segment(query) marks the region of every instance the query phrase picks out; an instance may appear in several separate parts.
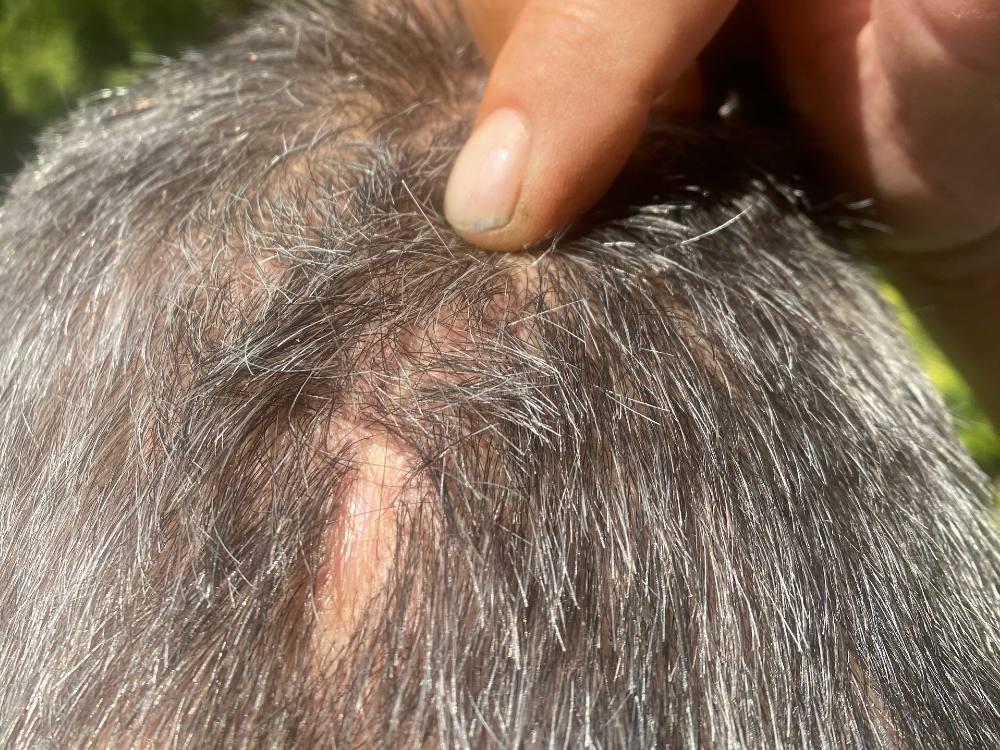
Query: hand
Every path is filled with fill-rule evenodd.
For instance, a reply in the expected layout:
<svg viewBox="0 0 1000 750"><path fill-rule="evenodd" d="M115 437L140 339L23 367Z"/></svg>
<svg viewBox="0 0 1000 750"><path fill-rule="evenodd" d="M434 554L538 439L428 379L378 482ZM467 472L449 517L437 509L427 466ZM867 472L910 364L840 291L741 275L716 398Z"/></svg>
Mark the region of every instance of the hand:
<svg viewBox="0 0 1000 750"><path fill-rule="evenodd" d="M766 50L796 112L828 152L831 172L856 194L875 197L881 214L923 247L941 248L970 243L1000 230L1000 2L988 0L758 0L760 14L768 35ZM733 0L459 0L480 49L493 66L472 136L456 163L446 193L445 211L454 228L471 242L490 249L516 250L558 229L598 200L618 173L643 131L654 99L669 91L676 100L680 82L696 80L697 58L734 7Z"/></svg>

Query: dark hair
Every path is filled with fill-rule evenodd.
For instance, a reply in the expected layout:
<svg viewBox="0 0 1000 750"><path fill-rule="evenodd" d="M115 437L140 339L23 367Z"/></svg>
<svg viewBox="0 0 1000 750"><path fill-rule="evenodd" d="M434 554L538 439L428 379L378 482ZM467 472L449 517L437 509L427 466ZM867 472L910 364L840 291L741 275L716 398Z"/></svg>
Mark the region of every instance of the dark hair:
<svg viewBox="0 0 1000 750"><path fill-rule="evenodd" d="M101 97L43 140L38 160L15 180L0 214L0 740L5 747L607 747L991 748L1000 745L999 558L986 481L955 440L948 418L865 275L812 217L788 146L724 122L654 134L605 203L577 227L539 251L505 256L475 251L452 234L438 212L444 178L469 121L483 71L455 20L391 7L376 11L319 3L272 11L205 52L168 66L132 91ZM372 511L387 530L372 579L355 599L334 594L357 514Z"/></svg>

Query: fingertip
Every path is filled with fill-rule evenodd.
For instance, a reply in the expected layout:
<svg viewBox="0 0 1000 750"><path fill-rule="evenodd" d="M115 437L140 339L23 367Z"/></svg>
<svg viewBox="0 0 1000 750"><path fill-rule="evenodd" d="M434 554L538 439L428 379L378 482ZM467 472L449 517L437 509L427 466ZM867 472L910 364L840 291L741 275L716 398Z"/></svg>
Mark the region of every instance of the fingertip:
<svg viewBox="0 0 1000 750"><path fill-rule="evenodd" d="M446 218L455 230L468 239L486 236L507 226L514 217L522 191L525 169L530 155L531 137L529 126L524 114L513 108L501 108L492 112L480 123L462 149L453 167L445 193L444 208Z"/></svg>
<svg viewBox="0 0 1000 750"><path fill-rule="evenodd" d="M501 108L488 115L475 130L456 161L445 192L445 216L454 229L467 241L484 249L502 251L519 251L557 233L597 201L614 180L639 138L644 117L608 118L591 124L585 137L579 137L579 130L587 125L583 122L573 124L569 114L556 126L539 127L524 113L512 108Z"/></svg>

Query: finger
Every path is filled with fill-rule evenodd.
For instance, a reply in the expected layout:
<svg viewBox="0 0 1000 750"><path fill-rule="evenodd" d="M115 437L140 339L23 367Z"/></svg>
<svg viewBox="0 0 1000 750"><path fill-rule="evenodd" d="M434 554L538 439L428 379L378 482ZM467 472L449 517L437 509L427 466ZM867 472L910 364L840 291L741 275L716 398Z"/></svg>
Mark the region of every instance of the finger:
<svg viewBox="0 0 1000 750"><path fill-rule="evenodd" d="M466 22L481 53L488 62L493 63L511 32L518 16L527 0L460 0L459 4ZM652 110L661 115L695 115L703 109L705 94L700 67L696 64L688 68L673 81L663 81L667 88L659 92L652 103Z"/></svg>
<svg viewBox="0 0 1000 750"><path fill-rule="evenodd" d="M654 114L662 116L676 116L680 115L692 117L697 115L704 110L706 99L706 91L701 69L697 63L688 68L673 81L668 84L666 89L655 96L651 104L651 109Z"/></svg>
<svg viewBox="0 0 1000 750"><path fill-rule="evenodd" d="M905 53L923 49L928 51L936 48L946 61L959 68L996 75L1000 70L1000 5L994 0L876 0L873 10L873 21L886 31L893 24L898 24L896 34L886 34L884 42L900 46L898 50ZM909 28L915 35L908 39L905 32Z"/></svg>
<svg viewBox="0 0 1000 750"><path fill-rule="evenodd" d="M1000 228L1000 216L996 208L1000 199L1000 139L996 138L1000 128L1000 4L993 0L875 0L872 9L872 39L885 76L886 100L877 123L896 136L906 169L884 175L882 189L896 195L897 209L916 228L949 241L968 241Z"/></svg>
<svg viewBox="0 0 1000 750"><path fill-rule="evenodd" d="M459 0L459 5L466 23L483 57L492 64L496 59L503 45L511 33L517 19L527 0Z"/></svg>
<svg viewBox="0 0 1000 750"><path fill-rule="evenodd" d="M446 192L445 212L452 225L470 241L491 249L518 249L564 225L598 199L614 179L637 142L648 117L652 100L690 67L730 11L736 0L636 0L626 5L614 0L528 0L514 22L510 35L501 48L482 101L474 133L456 161Z"/></svg>

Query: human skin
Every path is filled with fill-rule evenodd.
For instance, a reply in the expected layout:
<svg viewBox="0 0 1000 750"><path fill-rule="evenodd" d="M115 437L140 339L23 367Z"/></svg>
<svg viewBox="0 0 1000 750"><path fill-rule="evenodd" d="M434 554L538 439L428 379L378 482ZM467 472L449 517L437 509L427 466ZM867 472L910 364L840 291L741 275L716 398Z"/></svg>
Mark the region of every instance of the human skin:
<svg viewBox="0 0 1000 750"><path fill-rule="evenodd" d="M853 195L873 199L879 217L894 229L873 250L980 393L994 420L1000 420L1000 399L995 394L1000 368L1000 302L994 301L1000 280L1000 47L1000 5L993 0L843 0L803 3L792 0L761 0L754 7L767 36L766 56L804 130L822 147L831 177ZM735 0L642 0L623 7L614 0L459 0L463 13L492 71L479 108L476 127L451 176L444 206L450 222L467 240L490 250L517 250L560 229L596 201L613 181L642 133L655 101L690 100L700 54L735 7Z"/></svg>
<svg viewBox="0 0 1000 750"><path fill-rule="evenodd" d="M1000 748L1000 533L988 508L992 488L956 440L947 416L865 274L830 235L787 134L754 132L736 119L655 133L584 226L548 246L515 255L475 251L445 226L437 207L482 79L482 67L458 18L415 14L409 0L363 4L319 1L274 7L224 39L107 98L97 97L40 141L39 154L11 184L0 209L0 748L354 748L509 747L881 749Z"/></svg>

